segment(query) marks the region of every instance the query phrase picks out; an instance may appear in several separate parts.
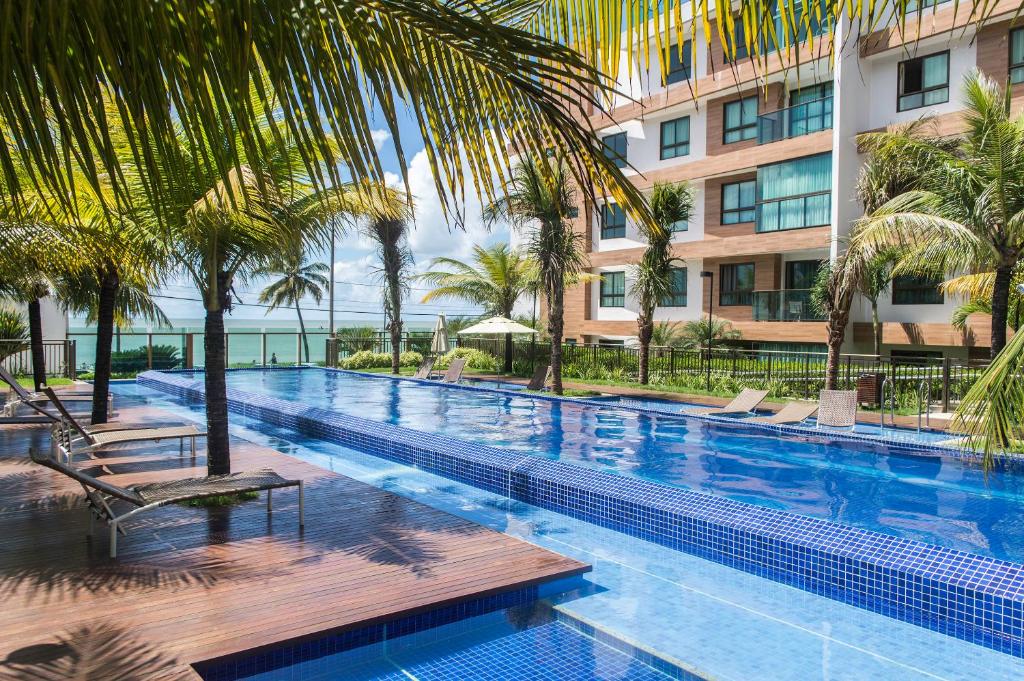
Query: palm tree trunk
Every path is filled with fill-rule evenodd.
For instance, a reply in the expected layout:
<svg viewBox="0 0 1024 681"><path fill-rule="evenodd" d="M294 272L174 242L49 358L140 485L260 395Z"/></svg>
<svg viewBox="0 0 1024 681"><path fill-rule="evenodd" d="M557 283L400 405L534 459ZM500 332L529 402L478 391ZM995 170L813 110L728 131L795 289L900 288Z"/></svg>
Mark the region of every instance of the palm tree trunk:
<svg viewBox="0 0 1024 681"><path fill-rule="evenodd" d="M991 345L990 356L994 359L1006 344L1009 297L1013 273L1013 264L1003 264L996 269L996 273L991 306L992 310L991 327Z"/></svg>
<svg viewBox="0 0 1024 681"><path fill-rule="evenodd" d="M402 295L401 278L402 255L399 246L399 234L393 234L394 239L390 241L385 248L384 266L386 271L388 304L390 319L389 327L391 343L392 375L400 374L400 367L401 341L403 326L401 318L401 299Z"/></svg>
<svg viewBox="0 0 1024 681"><path fill-rule="evenodd" d="M830 390L836 389L838 381L840 353L849 319L849 307L830 310L827 328L827 339L828 351L826 365L825 389Z"/></svg>
<svg viewBox="0 0 1024 681"><path fill-rule="evenodd" d="M298 321L300 328L300 334L303 342L305 354L305 360L307 364L310 362L310 353L308 339L305 328L300 306L298 300L296 300L295 305Z"/></svg>
<svg viewBox="0 0 1024 681"><path fill-rule="evenodd" d="M96 336L96 347L91 424L102 424L107 422L109 385L112 371L112 357L111 353L114 333L114 319L116 302L119 286L119 280L116 274L108 270L101 274L98 301Z"/></svg>
<svg viewBox="0 0 1024 681"><path fill-rule="evenodd" d="M640 345L639 366L639 383L645 385L649 383L649 365L650 345L653 334L653 314L649 314L645 311L640 317L638 321L638 336Z"/></svg>
<svg viewBox="0 0 1024 681"><path fill-rule="evenodd" d="M879 318L877 299L871 301L872 313L873 334L874 356L881 356L882 332L882 327Z"/></svg>
<svg viewBox="0 0 1024 681"><path fill-rule="evenodd" d="M228 415L226 389L225 341L223 312L224 306L219 304L216 309L207 309L205 322L204 337L206 408L208 435L207 440L207 453L208 475L225 474L230 472L230 455L228 429Z"/></svg>
<svg viewBox="0 0 1024 681"><path fill-rule="evenodd" d="M554 286L549 297L548 307L549 317L548 326L551 339L551 352L550 363L552 371L552 393L559 395L563 394L562 378L562 339L564 327L563 313L564 309L564 284L559 280Z"/></svg>
<svg viewBox="0 0 1024 681"><path fill-rule="evenodd" d="M511 333L505 334L504 361L503 371L507 374L511 374L513 369L513 353L514 349L513 344L513 337Z"/></svg>
<svg viewBox="0 0 1024 681"><path fill-rule="evenodd" d="M45 355L44 351L40 301L38 297L33 297L28 304L28 313L34 388L38 392L46 381Z"/></svg>

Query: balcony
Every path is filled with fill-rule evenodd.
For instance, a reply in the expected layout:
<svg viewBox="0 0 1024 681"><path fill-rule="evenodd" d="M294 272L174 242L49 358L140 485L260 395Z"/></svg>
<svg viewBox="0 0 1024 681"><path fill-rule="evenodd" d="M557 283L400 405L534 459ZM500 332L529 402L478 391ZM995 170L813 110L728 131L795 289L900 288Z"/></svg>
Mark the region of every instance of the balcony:
<svg viewBox="0 0 1024 681"><path fill-rule="evenodd" d="M763 144L804 135L832 128L832 112L833 98L829 96L758 116L758 143Z"/></svg>
<svg viewBox="0 0 1024 681"><path fill-rule="evenodd" d="M789 289L787 290L776 290L754 291L752 295L752 309L754 321L823 321L827 318L819 312L811 303L810 289Z"/></svg>

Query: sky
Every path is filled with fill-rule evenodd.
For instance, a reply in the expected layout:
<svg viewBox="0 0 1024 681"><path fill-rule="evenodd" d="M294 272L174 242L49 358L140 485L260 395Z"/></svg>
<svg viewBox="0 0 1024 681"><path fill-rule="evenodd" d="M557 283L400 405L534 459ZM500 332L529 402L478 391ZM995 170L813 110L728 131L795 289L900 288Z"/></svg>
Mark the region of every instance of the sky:
<svg viewBox="0 0 1024 681"><path fill-rule="evenodd" d="M515 239L507 227L499 225L490 230L483 225L481 201L469 191L463 213L465 217L464 230L450 224L444 216L418 128L411 117L403 116L399 121L399 133L406 156L408 178L414 199L415 219L410 231L409 246L415 259L414 272L426 271L432 258L443 255L468 260L473 244L487 245ZM347 325L353 321L380 327L383 321L377 254L371 242L357 234L339 234L336 244L334 269L335 283L335 325ZM157 303L177 327L203 319L203 309L196 290L185 277L177 277L157 293ZM419 303L427 290L422 283L412 281L403 316L406 322L428 327L433 326L437 313L444 311L448 316L481 314L479 308L457 300L439 301L426 304ZM250 326L259 326L260 322L278 325L296 321L293 309L269 311L253 304L268 281L260 280L236 286L235 290L244 304L235 306L229 318L229 323L248 322ZM371 120L373 135L389 184L401 187L401 168L395 150L394 142L381 115L377 113ZM327 328L327 295L319 305L311 299L303 302L303 315L310 328ZM326 263L330 259L325 250L312 255ZM83 326L81 320L72 319L72 326ZM134 330L144 330L145 324L140 322Z"/></svg>

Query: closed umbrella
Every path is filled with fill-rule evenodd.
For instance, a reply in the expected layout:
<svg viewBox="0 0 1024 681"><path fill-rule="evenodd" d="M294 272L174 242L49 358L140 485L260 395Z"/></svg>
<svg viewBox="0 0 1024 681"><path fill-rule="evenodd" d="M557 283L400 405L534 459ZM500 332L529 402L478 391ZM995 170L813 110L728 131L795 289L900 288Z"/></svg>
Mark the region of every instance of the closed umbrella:
<svg viewBox="0 0 1024 681"><path fill-rule="evenodd" d="M433 332L433 335L430 349L432 354L437 355L441 355L447 353L449 349L449 342L445 316L444 313L439 313Z"/></svg>
<svg viewBox="0 0 1024 681"><path fill-rule="evenodd" d="M512 370L513 349L512 334L537 334L536 330L514 321L503 317L493 317L459 331L459 335L465 334L484 335L506 335L504 366L504 371L509 374Z"/></svg>

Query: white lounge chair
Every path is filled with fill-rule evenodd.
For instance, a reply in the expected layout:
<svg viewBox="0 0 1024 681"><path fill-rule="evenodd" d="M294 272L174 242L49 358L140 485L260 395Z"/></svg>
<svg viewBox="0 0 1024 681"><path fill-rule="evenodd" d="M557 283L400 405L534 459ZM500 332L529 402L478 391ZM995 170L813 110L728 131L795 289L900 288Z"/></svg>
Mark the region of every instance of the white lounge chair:
<svg viewBox="0 0 1024 681"><path fill-rule="evenodd" d="M179 453L184 455L184 440L190 440L192 458L196 453L195 441L197 437L205 437L207 432L199 430L195 425L176 426L156 428L113 428L95 429L80 423L67 409L51 388L44 388L44 392L61 414L62 418L61 424L55 429L54 436L51 441L55 450L62 452L67 462L71 463L76 445L80 451L91 452L98 448L114 444L151 441L158 442L165 439L178 439L180 443Z"/></svg>
<svg viewBox="0 0 1024 681"><path fill-rule="evenodd" d="M467 362L467 359L463 358L456 358L451 361L447 370L441 380L444 383L458 383L461 378Z"/></svg>
<svg viewBox="0 0 1024 681"><path fill-rule="evenodd" d="M92 532L92 521L97 518L104 521L110 526L110 558L116 558L118 532L125 533L122 524L139 513L173 503L229 494L237 494L249 492L267 491L267 510L269 514L272 509L272 490L287 487L299 487L299 528L304 527L304 489L302 480L288 480L269 469L251 471L138 485L131 487L121 487L90 476L54 458L31 450L30 456L34 462L61 473L77 481L84 489L90 511L90 536ZM117 501L125 502L135 507L119 516L115 513L111 505Z"/></svg>
<svg viewBox="0 0 1024 681"><path fill-rule="evenodd" d="M732 415L753 413L763 400L767 397L768 391L766 390L743 389L732 401L723 407L715 408L704 408L693 410L689 410L683 413L702 415Z"/></svg>
<svg viewBox="0 0 1024 681"><path fill-rule="evenodd" d="M822 390L819 399L819 408L816 423L818 427L849 428L854 431L856 424L856 416L858 404L856 390Z"/></svg>
<svg viewBox="0 0 1024 681"><path fill-rule="evenodd" d="M527 385L527 390L536 391L544 390L550 386L552 379L552 370L550 365L538 365L535 369L533 376Z"/></svg>
<svg viewBox="0 0 1024 681"><path fill-rule="evenodd" d="M806 402L790 401L778 412L769 416L757 417L746 419L747 422L779 425L788 424L799 424L811 417L818 411L820 405L816 402Z"/></svg>
<svg viewBox="0 0 1024 681"><path fill-rule="evenodd" d="M435 362L437 358L431 357L425 357L414 374L412 378L421 379L429 379Z"/></svg>

